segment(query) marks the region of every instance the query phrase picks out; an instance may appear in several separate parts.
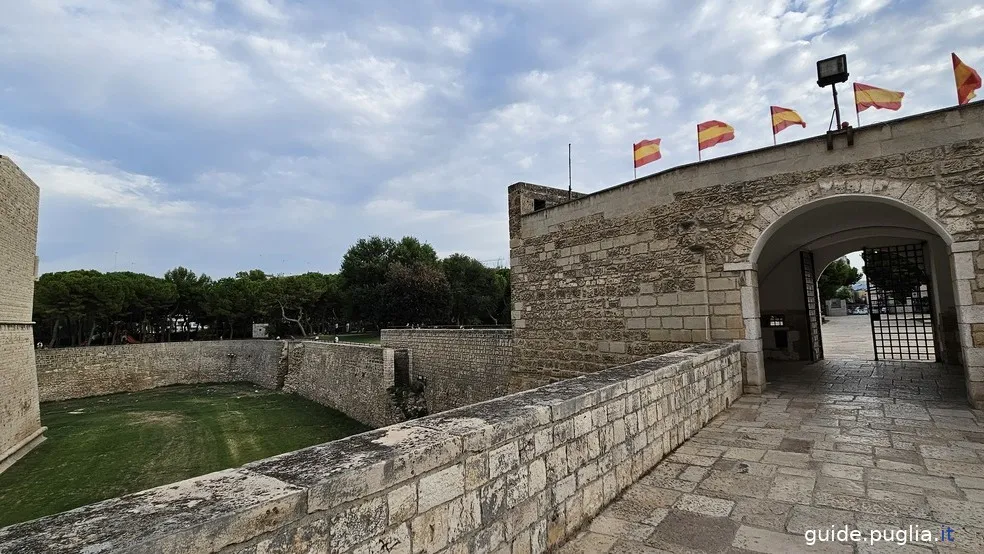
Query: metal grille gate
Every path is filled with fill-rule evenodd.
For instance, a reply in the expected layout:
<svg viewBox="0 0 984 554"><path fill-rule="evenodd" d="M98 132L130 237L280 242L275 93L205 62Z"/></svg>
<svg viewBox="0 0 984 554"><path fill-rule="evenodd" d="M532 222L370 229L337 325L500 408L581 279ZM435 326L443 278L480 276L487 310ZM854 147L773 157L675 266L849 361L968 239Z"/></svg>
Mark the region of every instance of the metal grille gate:
<svg viewBox="0 0 984 554"><path fill-rule="evenodd" d="M801 266L804 283L804 289L811 348L811 361L818 361L824 358L821 334L821 314L816 286L817 282L814 265L813 253L809 251L801 251Z"/></svg>
<svg viewBox="0 0 984 554"><path fill-rule="evenodd" d="M925 261L924 243L906 245L870 248L865 248L862 254L864 262L864 273L867 279L868 299L875 355L876 360L905 360L940 361L936 349L934 331L935 325L931 292L931 277Z"/></svg>

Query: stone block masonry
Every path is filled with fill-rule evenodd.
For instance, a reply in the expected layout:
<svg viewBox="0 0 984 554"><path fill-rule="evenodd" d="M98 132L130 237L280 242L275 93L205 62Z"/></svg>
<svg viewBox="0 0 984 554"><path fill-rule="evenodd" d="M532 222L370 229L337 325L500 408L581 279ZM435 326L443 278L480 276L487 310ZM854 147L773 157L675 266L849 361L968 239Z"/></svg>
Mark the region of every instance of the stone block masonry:
<svg viewBox="0 0 984 554"><path fill-rule="evenodd" d="M33 326L32 318L36 257L36 246L38 222L39 188L8 158L0 155L0 473L44 439L40 418L37 381L34 369Z"/></svg>
<svg viewBox="0 0 984 554"><path fill-rule="evenodd" d="M931 226L949 246L954 282L937 284L953 288L956 310L945 321L952 351L959 341L970 402L984 407L984 342L975 342L974 330L984 324L984 115L984 103L973 103L856 129L852 147L840 140L832 150L821 136L672 169L557 204L534 211L533 200L562 198L566 191L520 182L509 187L509 216L513 322L515 349L510 389L520 390L556 379L649 357L693 342L742 339L747 391L761 391L765 386L759 304L759 254L773 232L800 212L823 202L871 201L892 205Z"/></svg>
<svg viewBox="0 0 984 554"><path fill-rule="evenodd" d="M509 372L512 362L512 329L384 329L381 334L381 342L384 347L405 348L411 352L413 378L422 377L426 380L424 395L430 412L435 413L492 399L505 395L508 391Z"/></svg>
<svg viewBox="0 0 984 554"><path fill-rule="evenodd" d="M288 343L288 369L283 388L285 392L294 393L340 411L360 422L376 427L381 427L398 421L387 389L395 384L394 349L370 345L302 341Z"/></svg>
<svg viewBox="0 0 984 554"><path fill-rule="evenodd" d="M249 382L268 389L279 389L299 395L342 412L356 420L374 427L386 426L401 420L387 389L394 385L395 349L369 345L322 343L310 341L231 340L218 341L158 343L49 349L37 350L37 369L41 402L55 401L125 392L135 392L169 385L232 382Z"/></svg>
<svg viewBox="0 0 984 554"><path fill-rule="evenodd" d="M247 465L0 529L0 553L13 554L93 551L138 552L148 551L258 554L316 552L347 553L496 552L544 552L562 543L625 489L741 395L741 373L738 343L701 345L516 394L262 460Z"/></svg>
<svg viewBox="0 0 984 554"><path fill-rule="evenodd" d="M37 350L37 371L41 401L45 402L125 392L133 392L177 384L233 382L251 382L269 389L278 388L278 379L282 364L286 363L285 341L231 340L225 341L182 342L137 344L48 349Z"/></svg>

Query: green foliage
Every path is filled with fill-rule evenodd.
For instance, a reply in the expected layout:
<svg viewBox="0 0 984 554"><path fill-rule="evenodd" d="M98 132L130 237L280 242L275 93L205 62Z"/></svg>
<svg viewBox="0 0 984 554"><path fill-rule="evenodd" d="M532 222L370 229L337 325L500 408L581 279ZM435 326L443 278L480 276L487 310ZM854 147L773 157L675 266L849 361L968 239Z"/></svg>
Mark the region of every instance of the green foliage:
<svg viewBox="0 0 984 554"><path fill-rule="evenodd" d="M901 305L911 298L912 294L920 290L921 286L929 284L930 280L929 275L912 260L903 255L888 249L865 251L864 267L865 273L872 284L892 295L896 303Z"/></svg>
<svg viewBox="0 0 984 554"><path fill-rule="evenodd" d="M385 321L394 326L402 326L408 324L416 324L433 325L447 322L450 311L451 292L444 274L437 265L428 265L424 263L419 263L409 266L394 261L390 266L382 293Z"/></svg>
<svg viewBox="0 0 984 554"><path fill-rule="evenodd" d="M848 258L840 258L827 266L823 271L818 281L818 286L821 302L825 302L829 299L834 298L840 288L845 287L850 288L860 280L862 275L858 269L851 266Z"/></svg>
<svg viewBox="0 0 984 554"><path fill-rule="evenodd" d="M117 344L126 340L157 341L251 337L253 323L268 323L270 336L301 336L338 333L348 323L361 327L456 324L461 325L508 324L510 311L509 269L488 269L476 260L456 253L441 261L432 247L410 236L397 241L388 238L372 237L360 240L344 254L339 275L311 272L300 275L269 275L258 268L216 280L183 267L171 268L162 278L130 272L102 273L90 269L43 274L35 286L35 338L51 347L90 344Z"/></svg>
<svg viewBox="0 0 984 554"><path fill-rule="evenodd" d="M845 286L838 289L835 294L835 298L842 299L848 301L853 301L855 297L854 291L849 287Z"/></svg>

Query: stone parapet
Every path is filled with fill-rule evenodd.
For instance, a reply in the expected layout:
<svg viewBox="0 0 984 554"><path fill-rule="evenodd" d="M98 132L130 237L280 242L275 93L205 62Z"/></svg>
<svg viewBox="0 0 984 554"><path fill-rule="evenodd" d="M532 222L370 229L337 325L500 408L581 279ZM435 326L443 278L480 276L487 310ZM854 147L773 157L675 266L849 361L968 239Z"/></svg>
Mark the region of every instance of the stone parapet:
<svg viewBox="0 0 984 554"><path fill-rule="evenodd" d="M257 340L215 341L156 343L47 349L36 350L38 382L41 402L64 400L124 392L134 392L168 385L229 382L249 382L271 389L277 388L279 367L284 361L285 342Z"/></svg>
<svg viewBox="0 0 984 554"><path fill-rule="evenodd" d="M543 552L560 544L636 480L742 394L738 343L701 345L500 398L251 463L239 469L220 472L96 504L0 530L0 552L11 554L43 552L220 552L224 553L359 552L487 552L511 548L511 552Z"/></svg>
<svg viewBox="0 0 984 554"><path fill-rule="evenodd" d="M381 333L381 343L384 347L405 348L411 351L413 379L421 378L425 379L424 394L429 410L434 413L473 404L502 396L507 393L513 348L511 329L384 329Z"/></svg>

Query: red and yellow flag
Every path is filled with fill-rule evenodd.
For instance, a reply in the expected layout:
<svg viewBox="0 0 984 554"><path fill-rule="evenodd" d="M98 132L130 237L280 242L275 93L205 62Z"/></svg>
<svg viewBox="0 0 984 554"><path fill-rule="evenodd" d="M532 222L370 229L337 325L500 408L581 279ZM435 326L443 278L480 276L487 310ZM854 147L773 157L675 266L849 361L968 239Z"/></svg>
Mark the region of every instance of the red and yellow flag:
<svg viewBox="0 0 984 554"><path fill-rule="evenodd" d="M733 127L723 122L715 120L712 120L698 124L697 128L698 136L698 149L699 151L715 145L719 143L729 141L735 138Z"/></svg>
<svg viewBox="0 0 984 554"><path fill-rule="evenodd" d="M806 124L799 114L793 110L786 108L775 106L770 107L772 119L773 135L792 125L800 125L805 128Z"/></svg>
<svg viewBox="0 0 984 554"><path fill-rule="evenodd" d="M879 109L897 110L901 108L904 93L880 88L860 83L854 83L854 90L857 113L872 107Z"/></svg>
<svg viewBox="0 0 984 554"><path fill-rule="evenodd" d="M661 139L648 140L647 139L633 145L634 157L634 167L637 168L661 158L660 145Z"/></svg>
<svg viewBox="0 0 984 554"><path fill-rule="evenodd" d="M967 103L976 96L974 91L982 87L982 80L980 75L972 68L962 62L955 53L952 53L952 60L957 90L958 105L962 105Z"/></svg>

